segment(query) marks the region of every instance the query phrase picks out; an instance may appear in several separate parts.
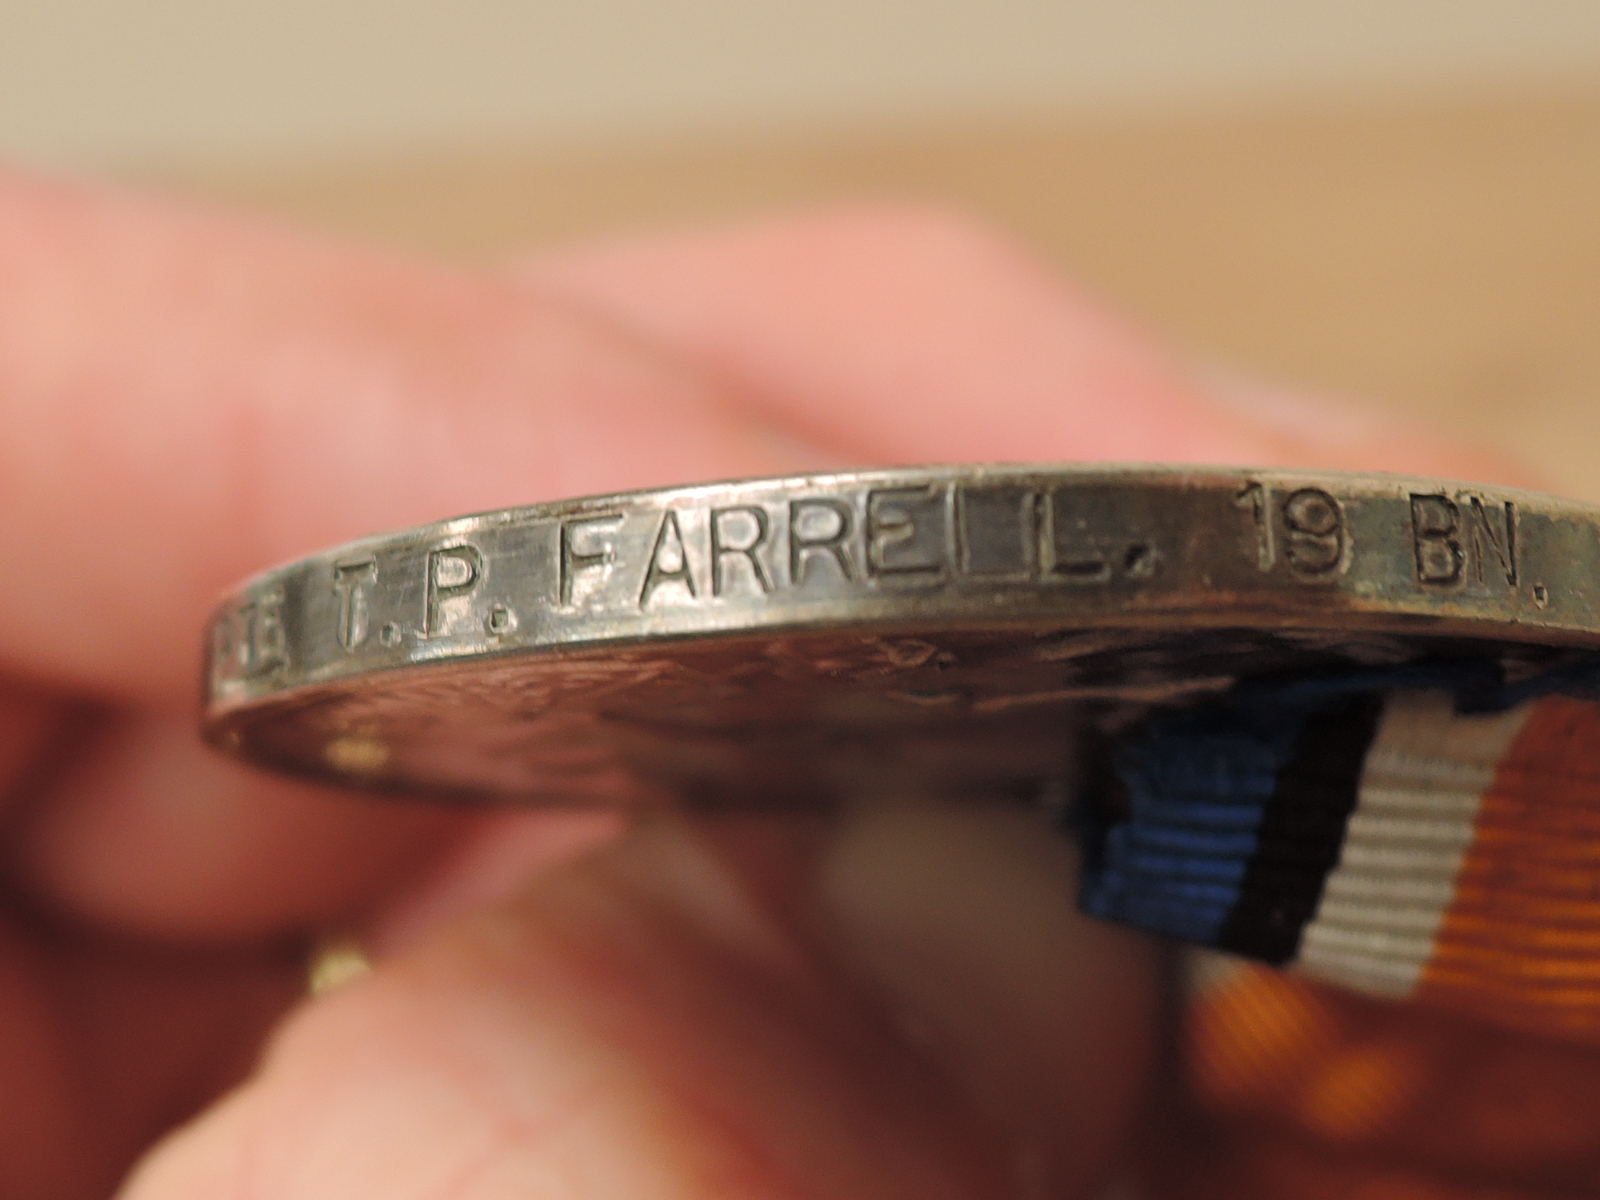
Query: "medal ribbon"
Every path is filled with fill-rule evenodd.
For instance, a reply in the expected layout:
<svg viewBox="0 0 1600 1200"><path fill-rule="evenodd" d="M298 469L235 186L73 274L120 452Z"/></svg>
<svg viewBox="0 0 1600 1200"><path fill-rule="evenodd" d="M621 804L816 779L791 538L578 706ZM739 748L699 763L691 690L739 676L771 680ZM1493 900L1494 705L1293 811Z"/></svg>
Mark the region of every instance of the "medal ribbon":
<svg viewBox="0 0 1600 1200"><path fill-rule="evenodd" d="M1425 664L1239 687L1215 704L1158 717L1114 751L1113 769L1126 793L1126 813L1113 822L1088 820L1082 902L1086 912L1386 998L1427 1000L1522 1031L1600 1039L1600 661L1590 658L1517 684L1503 682L1494 663Z"/></svg>

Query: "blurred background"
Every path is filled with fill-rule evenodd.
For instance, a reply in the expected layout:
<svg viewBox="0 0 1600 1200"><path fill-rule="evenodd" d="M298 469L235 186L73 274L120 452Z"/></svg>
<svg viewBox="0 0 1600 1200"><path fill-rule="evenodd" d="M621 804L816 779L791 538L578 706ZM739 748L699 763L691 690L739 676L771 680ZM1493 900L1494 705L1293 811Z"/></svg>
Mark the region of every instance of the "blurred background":
<svg viewBox="0 0 1600 1200"><path fill-rule="evenodd" d="M1518 453L1560 489L1600 499L1600 0L1144 0L676 0L277 0L273 4L206 0L0 0L0 158L45 168L182 188L432 253L482 260L599 232L707 222L759 210L858 195L936 198L996 220L1202 358L1232 369L1405 408Z"/></svg>

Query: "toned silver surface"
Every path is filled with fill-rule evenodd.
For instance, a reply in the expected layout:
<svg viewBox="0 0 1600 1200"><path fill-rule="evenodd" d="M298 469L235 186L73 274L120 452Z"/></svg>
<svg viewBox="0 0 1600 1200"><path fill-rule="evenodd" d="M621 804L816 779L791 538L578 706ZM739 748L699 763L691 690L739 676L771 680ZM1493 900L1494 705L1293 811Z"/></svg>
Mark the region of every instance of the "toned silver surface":
<svg viewBox="0 0 1600 1200"><path fill-rule="evenodd" d="M804 805L865 793L1057 794L1074 786L1085 742L1162 707L1221 690L1241 676L1466 655L1498 656L1515 676L1600 645L1600 508L1538 494L1433 480L1331 473L1148 467L951 467L849 472L692 486L549 503L460 518L344 546L251 579L220 606L211 623L203 728L214 745L272 768L363 788L469 801L637 804L675 798L711 805Z"/></svg>

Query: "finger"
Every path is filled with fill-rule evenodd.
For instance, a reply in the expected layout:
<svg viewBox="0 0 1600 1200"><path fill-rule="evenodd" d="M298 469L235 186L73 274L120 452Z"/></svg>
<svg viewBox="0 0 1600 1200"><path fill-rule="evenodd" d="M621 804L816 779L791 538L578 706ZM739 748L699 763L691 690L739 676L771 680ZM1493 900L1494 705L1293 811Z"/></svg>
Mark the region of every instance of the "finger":
<svg viewBox="0 0 1600 1200"><path fill-rule="evenodd" d="M1452 474L1514 483L1526 478L1515 466L1424 425L1290 397L1262 401L1260 388L1216 381L1190 369L1151 337L993 231L972 220L926 208L878 205L754 222L736 230L616 242L526 261L515 272L541 289L577 298L726 377L774 419L813 437L847 435L853 452L869 462L1112 460L1334 467Z"/></svg>
<svg viewBox="0 0 1600 1200"><path fill-rule="evenodd" d="M276 1039L261 1072L244 1090L156 1154L128 1187L127 1200L381 1198L520 1195L694 1197L853 1196L938 1198L1082 1194L1104 1167L1100 1149L1063 1136L1042 1147L977 1102L960 1077L910 1045L840 971L831 947L852 888L837 878L822 903L811 881L832 852L808 829L745 823L711 842L681 826L657 822L604 856L543 878L521 901L438 934L355 985L307 1008ZM1052 1064L1029 1063L1036 1097L1069 1090L1117 1108L1150 1034L1147 1021L1128 1018L1151 987L1150 960L1130 937L1032 946L1062 953L1053 978L1079 981L1047 1015L1107 1041L1102 1069L1080 1059L1076 1078ZM1060 894L1061 844L1041 826L1031 843L1050 845L1048 888ZM1085 989L1081 980L1109 971L1122 986ZM1038 1031L1013 1010L1018 1045ZM859 845L849 852L858 867L874 852Z"/></svg>
<svg viewBox="0 0 1600 1200"><path fill-rule="evenodd" d="M41 775L47 770L49 753L53 746L70 742L81 717L65 698L40 686L0 678L0 823L5 822L14 808L42 783Z"/></svg>
<svg viewBox="0 0 1600 1200"><path fill-rule="evenodd" d="M616 488L816 465L740 413L724 388L603 322L489 277L317 241L257 222L140 198L0 176L0 394L6 397L6 432L0 440L0 507L29 517L0 526L0 559L16 568L0 595L0 660L29 673L120 695L188 700L198 673L199 628L216 594L246 572L356 535L467 511Z"/></svg>
<svg viewBox="0 0 1600 1200"><path fill-rule="evenodd" d="M94 738L76 752L13 830L8 850L11 881L52 906L99 924L148 935L212 940L256 938L355 918L378 897L401 886L458 838L467 822L461 815L433 807L378 801L244 771L198 744L189 714L152 712L109 718Z"/></svg>
<svg viewBox="0 0 1600 1200"><path fill-rule="evenodd" d="M74 747L70 765L55 772L50 788L14 824L6 856L12 885L79 919L143 936L212 942L259 939L297 930L363 926L385 898L404 895L412 913L405 923L416 925L506 893L529 871L614 836L617 821L606 813L482 814L373 797L273 778L222 759L197 742L189 714L150 712L110 719L91 741Z"/></svg>
<svg viewBox="0 0 1600 1200"><path fill-rule="evenodd" d="M0 1195L55 1200L86 1200L107 1195L135 1157L155 1137L244 1076L250 1065L252 1050L295 995L302 973L293 955L278 948L249 953L202 954L159 950L8 917L0 918L0 1148Z"/></svg>

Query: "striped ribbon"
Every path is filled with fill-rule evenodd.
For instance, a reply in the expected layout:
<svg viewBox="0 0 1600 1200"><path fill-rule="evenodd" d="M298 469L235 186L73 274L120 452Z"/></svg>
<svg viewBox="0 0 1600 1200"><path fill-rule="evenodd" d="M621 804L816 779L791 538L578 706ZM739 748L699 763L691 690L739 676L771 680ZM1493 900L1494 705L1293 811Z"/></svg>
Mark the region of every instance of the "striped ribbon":
<svg viewBox="0 0 1600 1200"><path fill-rule="evenodd" d="M1600 660L1587 660L1512 686L1488 663L1430 664L1242 687L1215 704L1158 718L1114 752L1114 770L1127 792L1126 818L1089 832L1082 906L1092 914L1254 959L1379 996L1434 1001L1520 1029L1600 1040Z"/></svg>

